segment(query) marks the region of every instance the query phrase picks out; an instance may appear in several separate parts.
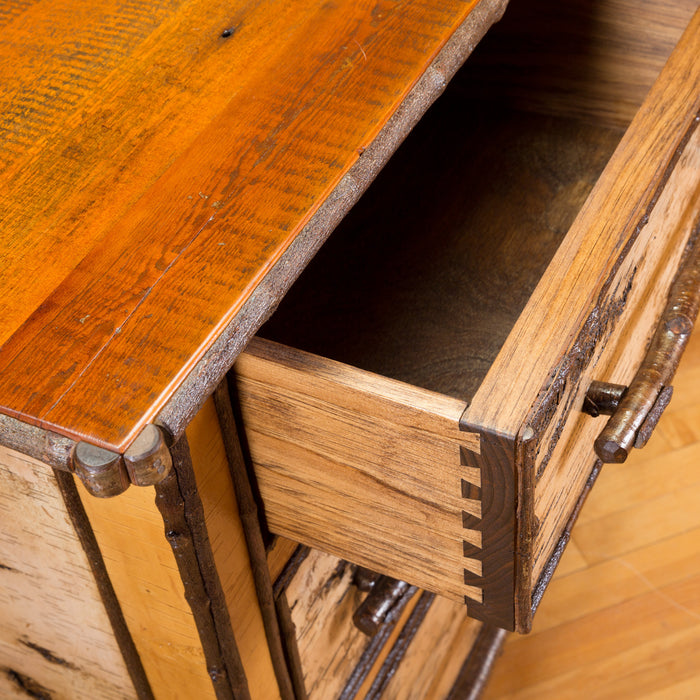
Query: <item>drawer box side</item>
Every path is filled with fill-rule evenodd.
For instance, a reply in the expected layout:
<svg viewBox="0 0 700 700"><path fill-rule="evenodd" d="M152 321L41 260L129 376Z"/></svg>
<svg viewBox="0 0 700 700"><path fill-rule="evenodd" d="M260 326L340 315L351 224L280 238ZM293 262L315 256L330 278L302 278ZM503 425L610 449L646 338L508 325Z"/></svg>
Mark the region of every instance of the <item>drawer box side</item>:
<svg viewBox="0 0 700 700"><path fill-rule="evenodd" d="M462 453L479 454L481 441L477 432L460 430L459 418L466 406L463 402L267 341L256 339L241 357L235 368L238 396L255 473L271 532L331 553L362 566L463 602L465 595L481 602L481 586L464 583L464 569L480 575L482 563L476 558L464 558L464 541L479 550L482 545L481 528L462 525L465 519L481 520L481 474L478 465L462 465Z"/></svg>

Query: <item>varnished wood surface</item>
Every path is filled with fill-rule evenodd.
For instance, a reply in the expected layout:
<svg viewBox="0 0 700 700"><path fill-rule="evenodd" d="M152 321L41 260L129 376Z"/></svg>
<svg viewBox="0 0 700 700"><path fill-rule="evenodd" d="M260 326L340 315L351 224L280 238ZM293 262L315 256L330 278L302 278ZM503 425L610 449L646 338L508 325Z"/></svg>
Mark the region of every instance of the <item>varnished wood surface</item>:
<svg viewBox="0 0 700 700"><path fill-rule="evenodd" d="M2 447L0 457L0 697L21 700L31 697L61 700L79 697L103 698L107 700L135 700L139 696L132 683L86 553L73 525L52 471L43 464Z"/></svg>
<svg viewBox="0 0 700 700"><path fill-rule="evenodd" d="M511 637L496 667L484 700L537 698L541 700L587 700L591 698L622 700L691 700L700 694L700 514L697 506L700 496L700 335L692 337L676 376L674 397L646 448L634 452L624 465L606 465L583 509L555 578L542 601L530 637Z"/></svg>
<svg viewBox="0 0 700 700"><path fill-rule="evenodd" d="M443 46L475 7L475 1L421 2L251 3L240 6L196 0L162 3L103 2L88 4L66 1L2 4L2 150L3 286L0 337L0 405L4 413L67 435L123 451L142 426L154 417L342 177L366 149Z"/></svg>

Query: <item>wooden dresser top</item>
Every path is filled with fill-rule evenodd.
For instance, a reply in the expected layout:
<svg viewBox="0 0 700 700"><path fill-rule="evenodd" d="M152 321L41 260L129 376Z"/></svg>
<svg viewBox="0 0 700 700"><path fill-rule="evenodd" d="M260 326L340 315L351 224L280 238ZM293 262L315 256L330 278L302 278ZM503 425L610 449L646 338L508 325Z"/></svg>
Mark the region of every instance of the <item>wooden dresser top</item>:
<svg viewBox="0 0 700 700"><path fill-rule="evenodd" d="M238 314L350 170L369 148L479 2L454 0L336 0L332 2L180 0L158 1L1 0L0 4L0 188L1 196L0 413L71 438L123 452L146 423L153 422L224 331L235 325ZM258 326L275 302L259 300Z"/></svg>

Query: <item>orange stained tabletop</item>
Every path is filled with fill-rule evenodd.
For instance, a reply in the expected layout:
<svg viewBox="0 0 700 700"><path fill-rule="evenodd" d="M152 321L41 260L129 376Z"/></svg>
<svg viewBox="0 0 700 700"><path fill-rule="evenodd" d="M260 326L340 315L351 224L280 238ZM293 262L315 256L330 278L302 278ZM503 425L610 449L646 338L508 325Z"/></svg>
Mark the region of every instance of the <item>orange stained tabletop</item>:
<svg viewBox="0 0 700 700"><path fill-rule="evenodd" d="M248 0L0 0L0 285L0 413L57 433L123 452L145 424L151 422L343 176L378 133L450 37L479 2L475 0Z"/></svg>

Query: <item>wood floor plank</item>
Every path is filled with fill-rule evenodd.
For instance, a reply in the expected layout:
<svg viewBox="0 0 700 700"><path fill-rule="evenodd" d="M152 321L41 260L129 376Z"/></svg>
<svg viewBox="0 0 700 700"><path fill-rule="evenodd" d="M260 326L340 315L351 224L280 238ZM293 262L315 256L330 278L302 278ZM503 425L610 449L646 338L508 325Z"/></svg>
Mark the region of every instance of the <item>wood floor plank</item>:
<svg viewBox="0 0 700 700"><path fill-rule="evenodd" d="M629 552L650 543L687 531L700 525L700 483L695 482L691 485L682 485L677 489L624 510L617 511L588 523L582 523L576 534L576 542L588 561L592 563ZM699 454L697 447L694 454Z"/></svg>
<svg viewBox="0 0 700 700"><path fill-rule="evenodd" d="M571 692L581 693L580 697L593 698L591 684L586 689L587 668L599 665L605 666L607 660L620 654L633 653L638 646L653 642L657 644L666 637L691 630L700 635L700 573L679 583L650 591L576 620L559 625L537 636L538 651L534 654L531 646L524 643L509 645L499 665L509 671L495 676L486 698L517 697L528 697L528 688L540 685L552 685L556 676L566 676L566 680L550 697L560 698ZM614 667L606 672L605 682L614 682L616 671ZM575 672L578 681L572 685L570 676Z"/></svg>
<svg viewBox="0 0 700 700"><path fill-rule="evenodd" d="M700 528L691 531L630 553L580 570L552 582L546 597L547 602L538 613L534 627L535 635L565 622L609 607L641 594L655 587L667 586L682 581L698 572L696 551L700 551Z"/></svg>
<svg viewBox="0 0 700 700"><path fill-rule="evenodd" d="M684 698L696 698L698 693L697 667L700 662L700 652L697 643L699 630L696 626L661 639L641 640L639 644L626 652L612 655L600 661L553 677L544 682L513 693L497 696L502 699L527 700L545 697L561 700L577 700L584 697L599 700L638 700L649 697L677 700ZM678 695L678 681L682 682L684 695Z"/></svg>
<svg viewBox="0 0 700 700"><path fill-rule="evenodd" d="M584 546L590 531L600 530L605 527L604 518L609 524L616 518L624 519L623 513L637 509L648 510L655 500L671 497L678 491L692 488L700 484L700 441L678 450L673 451L673 466L670 467L669 452L664 452L648 460L641 458L628 465L620 466L605 466L599 478L601 488L597 488L593 491L577 524L576 537L579 546ZM630 478L629 470L633 470L635 478Z"/></svg>

